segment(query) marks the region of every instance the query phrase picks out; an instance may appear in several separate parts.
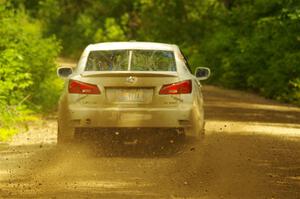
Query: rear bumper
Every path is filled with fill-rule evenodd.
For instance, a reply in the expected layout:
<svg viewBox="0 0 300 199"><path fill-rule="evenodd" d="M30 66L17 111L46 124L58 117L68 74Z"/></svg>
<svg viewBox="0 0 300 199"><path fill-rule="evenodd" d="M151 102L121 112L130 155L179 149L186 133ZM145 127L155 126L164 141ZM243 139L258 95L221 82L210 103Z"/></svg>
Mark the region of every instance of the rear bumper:
<svg viewBox="0 0 300 199"><path fill-rule="evenodd" d="M190 127L192 124L192 107L178 108L179 107L171 108L85 108L79 107L81 108L69 108L69 124L73 127L97 127L101 128L120 127L141 127L164 128L179 128Z"/></svg>

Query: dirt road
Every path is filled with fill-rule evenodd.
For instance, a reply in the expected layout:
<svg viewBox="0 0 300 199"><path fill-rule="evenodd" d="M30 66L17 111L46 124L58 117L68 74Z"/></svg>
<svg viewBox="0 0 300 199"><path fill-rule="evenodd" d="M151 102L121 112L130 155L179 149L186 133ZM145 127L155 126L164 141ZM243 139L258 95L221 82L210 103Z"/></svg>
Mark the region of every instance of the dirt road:
<svg viewBox="0 0 300 199"><path fill-rule="evenodd" d="M63 152L56 147L56 124L55 119L48 119L32 126L28 132L16 136L10 144L0 144L0 198L152 198L225 199L300 199L300 109L266 100L250 94L207 86L204 90L207 122L206 129L206 139L201 143L197 143L187 140L186 144L177 144L178 151L169 151L171 147L155 153L149 147L137 146L125 146L109 154L104 152L98 145L89 146L95 150L87 150L86 147L73 149Z"/></svg>

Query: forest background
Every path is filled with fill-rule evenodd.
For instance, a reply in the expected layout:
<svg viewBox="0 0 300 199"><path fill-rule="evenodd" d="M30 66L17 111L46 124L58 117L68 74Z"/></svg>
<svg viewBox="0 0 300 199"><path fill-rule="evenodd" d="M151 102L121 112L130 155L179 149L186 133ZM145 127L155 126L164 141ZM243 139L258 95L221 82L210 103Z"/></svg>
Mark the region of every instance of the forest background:
<svg viewBox="0 0 300 199"><path fill-rule="evenodd" d="M28 121L35 119L36 113L46 114L56 110L58 99L64 82L56 77L57 59L61 57L77 60L85 46L91 43L111 41L126 41L130 40L163 42L178 44L186 54L193 69L199 66L211 67L212 75L208 83L224 87L254 92L266 97L280 101L300 105L300 1L295 0L146 0L0 0L0 140L6 140L21 129L25 128Z"/></svg>

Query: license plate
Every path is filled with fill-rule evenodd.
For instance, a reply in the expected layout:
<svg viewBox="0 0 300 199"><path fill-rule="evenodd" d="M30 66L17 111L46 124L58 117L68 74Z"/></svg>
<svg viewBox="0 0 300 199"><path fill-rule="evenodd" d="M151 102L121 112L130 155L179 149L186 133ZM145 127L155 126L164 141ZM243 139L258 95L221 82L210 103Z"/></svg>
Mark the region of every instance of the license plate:
<svg viewBox="0 0 300 199"><path fill-rule="evenodd" d="M144 93L142 89L119 89L116 94L117 101L122 102L143 102L144 100Z"/></svg>

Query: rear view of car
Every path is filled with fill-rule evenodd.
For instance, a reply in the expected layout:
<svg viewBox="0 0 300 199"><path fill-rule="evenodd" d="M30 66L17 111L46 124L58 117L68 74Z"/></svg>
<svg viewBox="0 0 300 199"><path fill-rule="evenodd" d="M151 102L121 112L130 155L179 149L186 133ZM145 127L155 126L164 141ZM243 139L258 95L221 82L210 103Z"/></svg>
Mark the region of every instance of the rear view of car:
<svg viewBox="0 0 300 199"><path fill-rule="evenodd" d="M66 85L59 103L58 130L58 143L65 143L73 140L77 133L88 132L92 132L96 134L100 134L109 130L113 133L124 130L129 134L133 131L137 129L141 132L150 130L155 135L157 131L164 132L174 132L199 137L204 133L203 103L200 83L196 76L192 75L185 59L176 45L142 42L114 42L112 43L102 43L90 45L85 49L76 68L62 67L58 69L58 74L66 80ZM198 68L198 76L203 79L207 78L209 74L209 70L205 68Z"/></svg>

